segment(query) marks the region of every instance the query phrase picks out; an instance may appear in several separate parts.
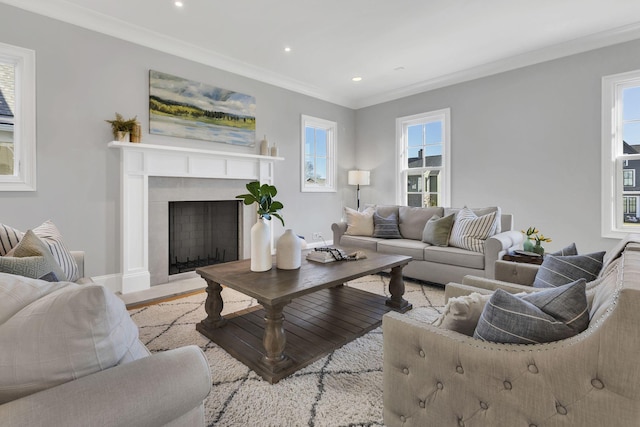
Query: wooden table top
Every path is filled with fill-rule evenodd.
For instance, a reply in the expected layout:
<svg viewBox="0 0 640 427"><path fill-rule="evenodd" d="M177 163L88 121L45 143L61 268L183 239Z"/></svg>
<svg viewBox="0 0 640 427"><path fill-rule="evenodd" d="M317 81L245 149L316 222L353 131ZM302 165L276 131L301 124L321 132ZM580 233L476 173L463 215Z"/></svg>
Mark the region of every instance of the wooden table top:
<svg viewBox="0 0 640 427"><path fill-rule="evenodd" d="M374 274L384 270L406 264L413 259L409 256L386 254L363 250L367 257L356 261L338 261L327 263L320 263L306 260L307 251L303 251L302 257L301 268L294 270L281 270L276 268L274 259L272 270L264 272L254 272L250 270L250 260L241 260L199 268L196 271L201 277L226 286L267 304L273 305L289 301L294 298L325 288L333 287L369 274Z"/></svg>

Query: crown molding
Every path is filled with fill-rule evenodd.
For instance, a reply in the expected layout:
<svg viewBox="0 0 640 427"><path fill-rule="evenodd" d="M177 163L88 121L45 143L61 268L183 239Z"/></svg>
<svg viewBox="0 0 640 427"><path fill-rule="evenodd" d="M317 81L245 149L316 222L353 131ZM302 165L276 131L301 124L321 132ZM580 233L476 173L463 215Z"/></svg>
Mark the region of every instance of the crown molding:
<svg viewBox="0 0 640 427"><path fill-rule="evenodd" d="M424 92L563 57L640 38L640 23L633 24L579 38L488 63L368 97L356 98L346 97L235 59L153 31L148 30L63 0L0 0L0 2L22 9L163 52L200 63L258 81L352 109L359 109L394 100Z"/></svg>

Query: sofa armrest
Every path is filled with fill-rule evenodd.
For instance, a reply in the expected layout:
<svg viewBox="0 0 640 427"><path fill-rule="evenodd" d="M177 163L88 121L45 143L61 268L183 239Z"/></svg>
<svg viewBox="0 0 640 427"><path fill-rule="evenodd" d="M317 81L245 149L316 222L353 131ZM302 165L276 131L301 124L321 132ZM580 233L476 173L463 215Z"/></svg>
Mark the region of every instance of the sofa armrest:
<svg viewBox="0 0 640 427"><path fill-rule="evenodd" d="M500 260L495 262L495 280L532 286L540 265L524 263L519 263Z"/></svg>
<svg viewBox="0 0 640 427"><path fill-rule="evenodd" d="M208 362L199 347L192 345L159 353L105 370L4 404L0 406L0 426L64 426L69 427L100 426L124 427L137 426L162 426L201 406L211 387L211 377ZM203 408L200 419L199 426L204 424Z"/></svg>
<svg viewBox="0 0 640 427"><path fill-rule="evenodd" d="M485 277L493 279L495 275L494 265L496 261L500 260L504 254L512 250L520 248L524 238L522 233L518 231L510 230L495 235L488 238L485 243Z"/></svg>
<svg viewBox="0 0 640 427"><path fill-rule="evenodd" d="M82 278L85 276L84 271L84 260L85 252L83 251L70 251L70 252L78 267L79 277Z"/></svg>
<svg viewBox="0 0 640 427"><path fill-rule="evenodd" d="M331 228L333 232L333 244L336 245L340 245L341 238L342 236L346 231L347 227L347 223L345 222L341 222L337 223L333 223L331 227Z"/></svg>

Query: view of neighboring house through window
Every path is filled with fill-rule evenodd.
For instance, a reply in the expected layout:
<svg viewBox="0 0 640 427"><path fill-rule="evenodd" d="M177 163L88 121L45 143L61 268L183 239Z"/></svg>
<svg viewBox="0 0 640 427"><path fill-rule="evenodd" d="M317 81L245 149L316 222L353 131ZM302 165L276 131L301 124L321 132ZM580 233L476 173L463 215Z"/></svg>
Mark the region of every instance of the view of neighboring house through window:
<svg viewBox="0 0 640 427"><path fill-rule="evenodd" d="M0 43L0 191L35 191L36 185L35 96L35 51Z"/></svg>
<svg viewBox="0 0 640 427"><path fill-rule="evenodd" d="M636 181L636 177L640 168L640 71L603 77L603 205L603 235L612 237L619 233L640 229L640 185Z"/></svg>
<svg viewBox="0 0 640 427"><path fill-rule="evenodd" d="M400 204L416 207L441 206L450 206L450 193L449 189L450 175L449 143L450 126L449 122L450 112L449 108L436 111L405 117L398 118L396 124L398 135L399 168L400 172L398 190Z"/></svg>
<svg viewBox="0 0 640 427"><path fill-rule="evenodd" d="M336 180L335 173L335 158L337 138L337 123L331 121L303 115L302 118L302 134L301 138L302 142L302 162L303 168L301 188L302 192L331 192L336 191L335 186Z"/></svg>

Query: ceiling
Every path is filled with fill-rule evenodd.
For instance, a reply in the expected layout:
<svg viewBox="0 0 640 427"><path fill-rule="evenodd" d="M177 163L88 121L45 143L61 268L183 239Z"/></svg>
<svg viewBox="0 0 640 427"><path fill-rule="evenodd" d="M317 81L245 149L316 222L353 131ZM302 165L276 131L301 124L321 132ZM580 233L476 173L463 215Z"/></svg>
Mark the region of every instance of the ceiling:
<svg viewBox="0 0 640 427"><path fill-rule="evenodd" d="M183 0L183 8L177 8L172 0L0 0L5 3L282 87L352 108L360 108L442 86L620 42L640 38L640 1L636 0L259 0ZM361 82L352 82L353 76L362 76Z"/></svg>

